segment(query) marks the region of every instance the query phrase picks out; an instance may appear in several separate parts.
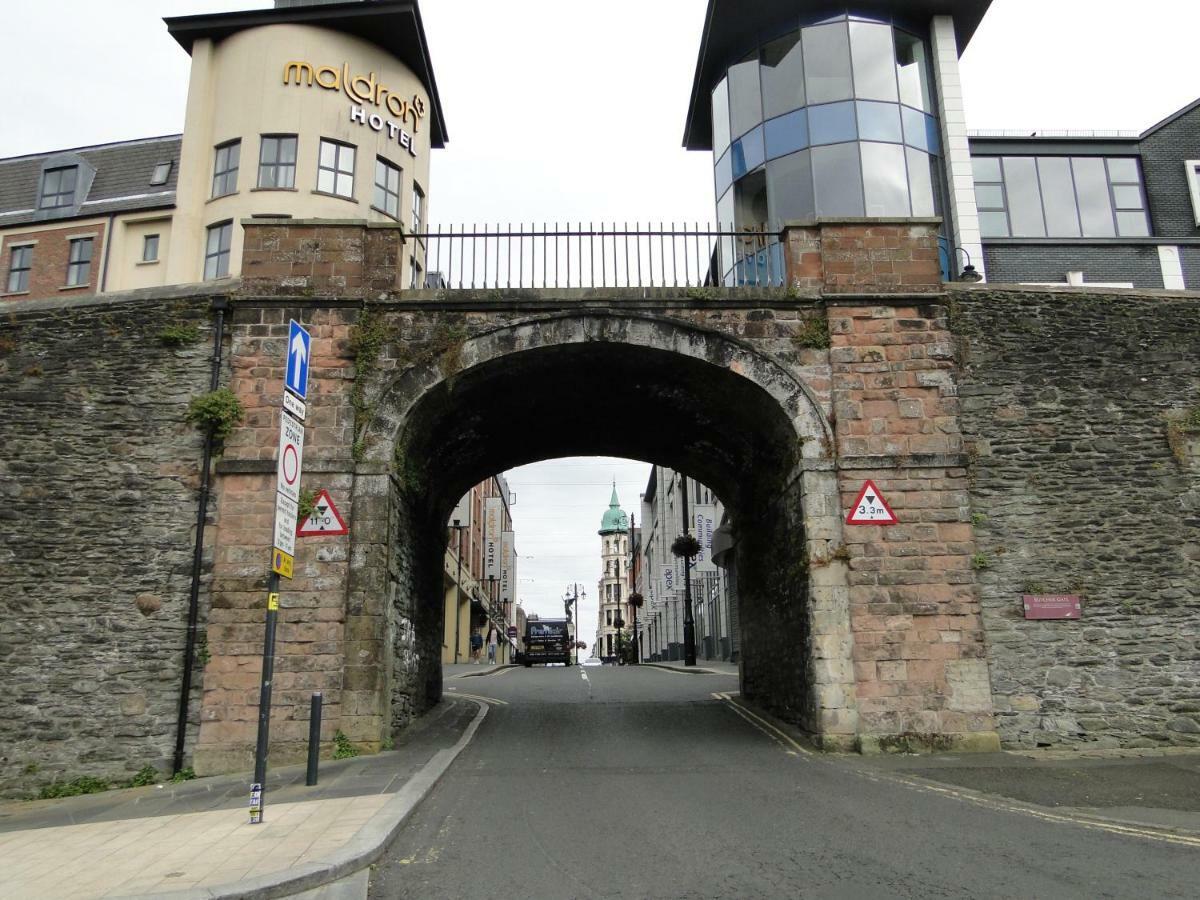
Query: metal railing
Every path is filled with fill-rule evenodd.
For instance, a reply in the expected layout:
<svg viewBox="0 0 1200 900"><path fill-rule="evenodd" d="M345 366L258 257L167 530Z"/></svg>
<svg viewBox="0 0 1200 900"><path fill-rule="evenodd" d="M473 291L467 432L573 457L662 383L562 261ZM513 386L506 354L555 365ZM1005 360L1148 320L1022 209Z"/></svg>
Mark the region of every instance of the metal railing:
<svg viewBox="0 0 1200 900"><path fill-rule="evenodd" d="M515 227L439 226L414 234L425 274L422 286L439 289L511 289L747 287L778 287L786 283L786 267L779 233L700 224L595 225L591 223L526 225L522 222Z"/></svg>

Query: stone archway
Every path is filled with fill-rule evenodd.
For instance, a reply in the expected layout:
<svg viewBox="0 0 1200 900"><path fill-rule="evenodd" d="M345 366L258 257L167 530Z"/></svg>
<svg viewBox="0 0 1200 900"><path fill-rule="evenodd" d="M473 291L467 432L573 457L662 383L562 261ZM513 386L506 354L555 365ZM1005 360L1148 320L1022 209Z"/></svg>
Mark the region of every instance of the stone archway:
<svg viewBox="0 0 1200 900"><path fill-rule="evenodd" d="M832 429L818 397L794 370L735 335L663 315L588 309L516 318L463 335L461 341L433 341L439 351L379 386L354 483L355 528L349 577L347 635L371 659L343 693L343 704L362 710L373 702L383 735L440 697L441 577L446 515L462 492L485 476L516 465L565 455L603 454L653 459L696 477L717 491L743 529L739 563L744 642L743 693L842 747L852 742L857 723L848 596L844 564L832 558L840 540L840 504L832 454Z"/></svg>

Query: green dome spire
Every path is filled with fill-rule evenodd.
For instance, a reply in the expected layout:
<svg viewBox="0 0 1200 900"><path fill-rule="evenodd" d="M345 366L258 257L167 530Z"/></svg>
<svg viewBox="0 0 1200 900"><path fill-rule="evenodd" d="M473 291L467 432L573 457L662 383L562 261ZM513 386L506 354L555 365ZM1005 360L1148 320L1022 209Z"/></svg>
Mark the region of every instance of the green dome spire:
<svg viewBox="0 0 1200 900"><path fill-rule="evenodd" d="M609 509L604 513L599 534L628 530L629 524L627 514L621 510L614 480L612 495Z"/></svg>

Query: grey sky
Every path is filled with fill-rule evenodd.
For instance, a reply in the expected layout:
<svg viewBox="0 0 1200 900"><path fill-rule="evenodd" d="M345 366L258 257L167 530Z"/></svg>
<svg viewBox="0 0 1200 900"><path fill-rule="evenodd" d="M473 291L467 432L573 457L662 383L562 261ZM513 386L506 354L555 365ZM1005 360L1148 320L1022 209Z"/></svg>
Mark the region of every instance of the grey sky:
<svg viewBox="0 0 1200 900"><path fill-rule="evenodd" d="M434 153L429 196L432 223L706 221L713 217L710 154L684 152L680 144L706 2L702 0L613 0L596 4L544 0L422 0L422 9L451 139L447 149ZM996 0L962 62L969 125L974 128L1085 128L1142 130L1200 96L1195 36L1200 33L1200 4L1192 0ZM11 88L0 97L0 157L181 131L189 60L165 32L161 16L269 6L250 0L49 0L8 2L0 49ZM600 568L596 532L616 475L624 508L634 511L649 470L644 466L568 459L512 472L519 551L526 558L519 573L521 593L529 610L561 614L561 594L570 581L582 581L593 599ZM585 605L584 637L591 643L596 603Z"/></svg>

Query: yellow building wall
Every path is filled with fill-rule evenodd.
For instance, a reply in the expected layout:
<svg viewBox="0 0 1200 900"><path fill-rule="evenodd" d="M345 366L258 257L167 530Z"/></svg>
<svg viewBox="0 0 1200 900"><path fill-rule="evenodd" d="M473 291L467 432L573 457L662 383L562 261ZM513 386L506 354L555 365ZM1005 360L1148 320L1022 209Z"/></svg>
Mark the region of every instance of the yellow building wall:
<svg viewBox="0 0 1200 900"><path fill-rule="evenodd" d="M167 283L196 282L203 278L206 230L211 224L234 221L230 275L240 272L242 249L241 218L276 214L299 218L352 219L385 222L395 221L372 207L377 155L401 167L400 218L410 228L414 182L425 193L425 216L428 220L428 188L432 103L416 75L377 45L351 36L311 26L286 24L244 30L214 45L209 39L194 43L171 249L166 274ZM425 105L425 117L402 121L386 109L386 95L381 106L351 98L345 91L283 81L289 62L309 63L326 84L345 75L366 77L411 104L416 97ZM256 187L261 135L294 134L298 137L294 190L261 190ZM321 137L356 146L353 199L317 194L318 154ZM242 140L236 194L211 198L215 146L236 139ZM351 118L351 109L358 108L401 126L412 136L413 157L384 126L378 131Z"/></svg>

